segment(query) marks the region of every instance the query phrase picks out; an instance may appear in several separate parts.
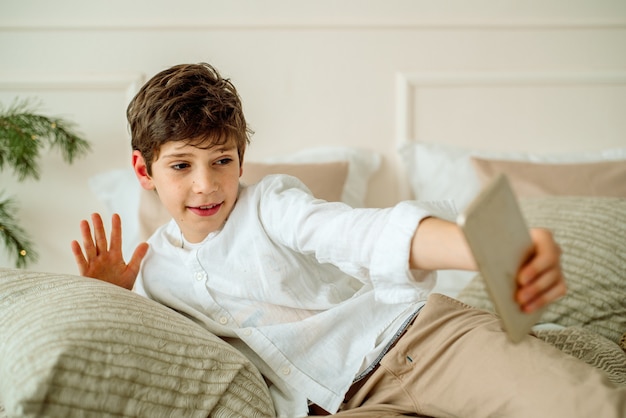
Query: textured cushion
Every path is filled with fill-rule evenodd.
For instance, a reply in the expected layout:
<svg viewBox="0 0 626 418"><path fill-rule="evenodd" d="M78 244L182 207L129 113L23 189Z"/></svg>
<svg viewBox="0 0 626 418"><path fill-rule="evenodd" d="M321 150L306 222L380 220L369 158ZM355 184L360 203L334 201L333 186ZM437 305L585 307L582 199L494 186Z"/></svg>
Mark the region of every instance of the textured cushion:
<svg viewBox="0 0 626 418"><path fill-rule="evenodd" d="M577 327L568 327L559 329L541 329L534 332L537 337L554 346L564 352L580 359L584 361L588 364L604 371L612 382L621 385L626 386L626 353L616 344L596 333Z"/></svg>
<svg viewBox="0 0 626 418"><path fill-rule="evenodd" d="M220 416L239 417L264 417L275 416L268 389L256 368L236 350L192 321L154 302L118 287L91 279L74 276L0 269L0 401L9 416L48 416L71 417L99 416L194 417Z"/></svg>
<svg viewBox="0 0 626 418"><path fill-rule="evenodd" d="M480 158L472 158L471 162L476 171L482 186L488 185L499 173L506 174L517 196L524 197L537 197L554 195L571 196L601 196L626 197L626 160L597 162L593 163L561 163L545 164L530 162L499 160Z"/></svg>
<svg viewBox="0 0 626 418"><path fill-rule="evenodd" d="M562 248L562 266L568 286L568 294L554 303L548 306L541 318L541 322L558 324L566 327L575 326L597 333L617 344L626 330L626 199L604 197L547 197L521 200L522 210L530 226L544 227L552 230L556 240ZM461 292L458 298L468 304L485 309L494 310L489 299L481 276L477 275Z"/></svg>

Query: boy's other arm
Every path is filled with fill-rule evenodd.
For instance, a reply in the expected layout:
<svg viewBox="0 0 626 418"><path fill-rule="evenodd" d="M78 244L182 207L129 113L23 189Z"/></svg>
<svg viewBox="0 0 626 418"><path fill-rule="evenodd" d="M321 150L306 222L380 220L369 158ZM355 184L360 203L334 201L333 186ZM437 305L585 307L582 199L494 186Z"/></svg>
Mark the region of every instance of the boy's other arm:
<svg viewBox="0 0 626 418"><path fill-rule="evenodd" d="M99 214L95 213L91 217L93 225L93 235L88 221L84 220L79 223L83 242L84 252L78 241L72 241L71 248L81 275L105 281L131 290L138 275L141 263L149 247L147 243L140 244L135 250L128 264L123 260L122 249L121 218L116 213L112 217L112 226L109 246L103 223Z"/></svg>
<svg viewBox="0 0 626 418"><path fill-rule="evenodd" d="M551 233L544 229L531 229L530 233L534 246L532 255L519 270L516 278L518 286L515 298L521 309L526 312L532 312L556 300L566 293L566 284L561 270L560 259L561 252ZM460 228L454 223L431 217L423 220L419 225L414 234L411 245L409 264L411 269L439 270L444 269L477 270L476 264Z"/></svg>

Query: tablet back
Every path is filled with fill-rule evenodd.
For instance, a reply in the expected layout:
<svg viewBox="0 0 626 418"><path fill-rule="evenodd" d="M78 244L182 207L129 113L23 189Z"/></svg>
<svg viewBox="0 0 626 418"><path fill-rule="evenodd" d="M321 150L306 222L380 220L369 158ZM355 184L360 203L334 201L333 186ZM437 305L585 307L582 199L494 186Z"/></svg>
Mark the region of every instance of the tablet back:
<svg viewBox="0 0 626 418"><path fill-rule="evenodd" d="M523 262L531 255L532 243L528 228L506 176L501 175L485 187L458 218L457 222L465 236L498 314L501 318L505 329L512 341L516 342L522 339L541 316L541 310L529 314L522 312L513 297L517 287L515 277Z"/></svg>

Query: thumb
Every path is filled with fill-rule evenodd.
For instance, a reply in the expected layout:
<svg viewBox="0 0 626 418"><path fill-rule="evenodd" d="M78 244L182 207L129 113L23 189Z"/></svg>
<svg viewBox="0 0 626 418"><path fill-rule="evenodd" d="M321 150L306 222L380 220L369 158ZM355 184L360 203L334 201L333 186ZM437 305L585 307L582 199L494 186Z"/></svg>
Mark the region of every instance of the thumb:
<svg viewBox="0 0 626 418"><path fill-rule="evenodd" d="M127 266L127 270L131 271L135 277L138 275L142 261L149 249L149 243L143 242L137 246Z"/></svg>

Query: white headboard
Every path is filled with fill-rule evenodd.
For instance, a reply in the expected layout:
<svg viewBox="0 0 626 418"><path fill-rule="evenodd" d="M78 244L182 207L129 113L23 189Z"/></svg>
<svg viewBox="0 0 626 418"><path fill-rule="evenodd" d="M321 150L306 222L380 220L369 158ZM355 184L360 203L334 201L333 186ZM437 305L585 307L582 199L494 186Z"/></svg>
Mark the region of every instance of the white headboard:
<svg viewBox="0 0 626 418"><path fill-rule="evenodd" d="M396 129L398 142L411 141L425 141L450 144L476 149L486 149L506 151L561 152L595 150L626 145L626 72L523 72L398 73L396 83L397 110Z"/></svg>

